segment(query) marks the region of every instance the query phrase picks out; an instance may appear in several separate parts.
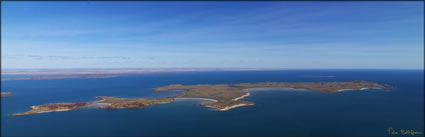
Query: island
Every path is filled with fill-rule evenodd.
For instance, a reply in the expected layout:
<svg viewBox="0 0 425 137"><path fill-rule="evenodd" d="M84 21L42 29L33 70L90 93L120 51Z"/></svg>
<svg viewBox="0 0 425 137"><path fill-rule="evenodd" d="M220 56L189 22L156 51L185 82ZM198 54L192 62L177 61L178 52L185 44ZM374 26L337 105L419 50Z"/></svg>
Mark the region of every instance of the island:
<svg viewBox="0 0 425 137"><path fill-rule="evenodd" d="M200 103L201 106L214 108L218 111L226 111L235 107L244 106L255 105L255 102L240 100L250 95L248 91L249 89L260 88L280 88L303 89L314 92L333 93L341 93L346 90L362 90L370 88L389 89L395 87L388 85L381 84L365 81L357 81L341 82L273 82L251 83L229 84L218 84L214 85L208 84L188 85L174 84L153 89L153 91L162 92L160 91L181 90L178 95L173 97L159 98L129 98L107 97L97 97L100 101L91 102L69 103L55 103L42 105L32 106L32 110L26 112L13 114L10 116L18 116L48 112L63 111L67 111L85 107L94 106L95 108L108 109L128 109L143 108L155 104L159 104L170 103L179 98L197 98L211 100L211 102L204 102Z"/></svg>
<svg viewBox="0 0 425 137"><path fill-rule="evenodd" d="M63 103L55 103L47 104L43 105L31 106L32 110L26 112L20 113L15 113L10 115L13 116L18 116L34 114L50 112L61 111L67 111L72 110L86 106L93 104L96 104L94 103L88 103L82 102L84 103L77 103L65 102Z"/></svg>
<svg viewBox="0 0 425 137"><path fill-rule="evenodd" d="M254 83L228 84L208 85L210 84L190 85L182 85L178 84L170 85L163 87L152 89L155 91L182 90L186 90L178 97L191 98L201 98L212 99L216 101L212 103L201 103L202 106L215 108L219 111L224 111L240 106L244 106L253 105L256 103L245 101L239 100L251 94L246 89L259 88L282 88L303 89L316 92L337 93L343 92L345 90L363 90L369 88L393 88L392 86L379 84L365 81L357 81L343 82L272 82Z"/></svg>
<svg viewBox="0 0 425 137"><path fill-rule="evenodd" d="M1 93L0 97L6 97L13 96L15 95L9 92L0 92Z"/></svg>
<svg viewBox="0 0 425 137"><path fill-rule="evenodd" d="M10 115L13 116L18 116L34 114L50 112L61 111L68 111L80 108L93 106L93 107L105 109L124 109L137 108L141 108L152 105L152 104L169 103L175 100L173 99L175 98L162 98L158 99L138 98L127 98L107 97L95 97L102 100L94 102L82 102L74 103L70 102L62 103L53 103L42 105L31 106L32 109L29 111L21 113L15 113Z"/></svg>

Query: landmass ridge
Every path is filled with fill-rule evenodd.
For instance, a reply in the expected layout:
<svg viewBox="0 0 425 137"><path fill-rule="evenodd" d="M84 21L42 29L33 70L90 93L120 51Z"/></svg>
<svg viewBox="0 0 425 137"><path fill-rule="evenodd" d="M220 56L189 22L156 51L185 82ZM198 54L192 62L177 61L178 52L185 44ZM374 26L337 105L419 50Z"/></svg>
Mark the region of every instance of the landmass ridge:
<svg viewBox="0 0 425 137"><path fill-rule="evenodd" d="M255 102L240 100L251 95L248 89L257 88L282 88L305 89L313 92L336 93L341 93L345 90L364 90L369 88L386 89L394 88L393 86L364 81L354 80L356 81L342 82L273 82L251 83L229 84L218 84L214 85L208 84L188 85L174 84L152 89L153 91L160 92L174 90L183 90L177 96L160 98L124 98L100 96L95 97L100 100L92 102L82 102L74 103L70 102L62 103L53 103L42 105L32 106L32 110L26 112L10 114L13 116L17 116L41 113L59 111L67 111L94 105L98 108L105 109L130 109L143 108L155 104L162 104L174 102L178 98L206 99L212 102L200 102L201 106L213 108L217 111L226 111L237 107L255 105Z"/></svg>

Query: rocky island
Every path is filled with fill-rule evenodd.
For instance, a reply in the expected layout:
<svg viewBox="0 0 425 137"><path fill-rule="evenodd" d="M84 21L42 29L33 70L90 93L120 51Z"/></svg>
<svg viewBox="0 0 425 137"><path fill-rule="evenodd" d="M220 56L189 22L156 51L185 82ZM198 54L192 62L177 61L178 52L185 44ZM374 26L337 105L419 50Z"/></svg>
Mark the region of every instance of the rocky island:
<svg viewBox="0 0 425 137"><path fill-rule="evenodd" d="M50 112L61 111L67 111L72 110L90 105L96 103L85 103L87 102L79 103L74 103L67 102L63 103L55 103L47 104L43 105L31 106L32 110L26 112L20 113L15 113L10 115L13 116L17 116L28 115L33 114Z"/></svg>
<svg viewBox="0 0 425 137"><path fill-rule="evenodd" d="M9 92L0 92L1 93L0 97L7 97L15 95Z"/></svg>
<svg viewBox="0 0 425 137"><path fill-rule="evenodd" d="M10 115L13 116L18 116L34 114L50 112L61 111L68 111L80 108L94 106L95 108L108 109L124 109L137 108L141 108L152 105L153 104L168 103L174 101L174 98L162 98L158 99L138 98L127 98L107 97L95 97L102 100L94 102L83 102L73 103L69 102L63 103L53 103L42 105L31 106L32 109L29 111L21 113L15 113Z"/></svg>
<svg viewBox="0 0 425 137"><path fill-rule="evenodd" d="M239 100L250 95L247 89L258 88L282 88L303 89L315 92L340 93L346 90L361 90L369 88L375 88L386 89L395 88L392 86L364 81L351 81L349 82L274 82L252 83L230 84L222 84L212 85L208 84L190 85L184 85L178 84L170 85L153 89L153 91L159 91L182 90L178 96L154 99L144 98L128 98L106 97L97 97L101 101L92 102L70 103L55 103L43 105L32 106L32 110L22 113L15 113L10 116L17 116L56 111L67 111L93 105L97 108L106 109L118 109L141 108L149 106L154 104L171 103L177 98L201 98L211 100L214 102L204 102L199 105L214 108L218 111L225 111L236 107L243 106L254 105L254 102Z"/></svg>

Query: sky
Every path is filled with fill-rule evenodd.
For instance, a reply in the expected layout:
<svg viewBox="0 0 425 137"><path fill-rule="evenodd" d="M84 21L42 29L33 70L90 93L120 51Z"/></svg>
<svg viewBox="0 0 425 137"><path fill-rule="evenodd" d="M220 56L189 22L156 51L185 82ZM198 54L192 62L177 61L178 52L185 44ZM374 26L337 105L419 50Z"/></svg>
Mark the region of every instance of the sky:
<svg viewBox="0 0 425 137"><path fill-rule="evenodd" d="M232 2L85 2L48 2L1 2L1 69L26 68L268 68L301 69L424 69L424 2Z"/></svg>

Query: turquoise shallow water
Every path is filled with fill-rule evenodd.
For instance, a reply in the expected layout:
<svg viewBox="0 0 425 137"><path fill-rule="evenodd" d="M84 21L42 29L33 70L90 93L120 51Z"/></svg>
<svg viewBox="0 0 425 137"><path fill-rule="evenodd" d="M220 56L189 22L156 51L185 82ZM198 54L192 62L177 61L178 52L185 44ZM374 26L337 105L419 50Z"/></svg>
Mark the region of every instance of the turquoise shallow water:
<svg viewBox="0 0 425 137"><path fill-rule="evenodd" d="M287 70L283 71L215 72L199 72L163 74L130 75L113 78L101 79L77 79L2 81L2 91L12 92L17 95L1 99L1 124L2 136L76 136L80 135L91 136L144 136L161 135L165 136L208 135L233 135L252 136L256 135L301 136L333 136L370 135L387 136L389 127L396 129L411 129L417 131L424 132L424 98L423 71L405 70ZM152 88L173 84L207 84L271 82L345 81L364 80L397 86L398 88L387 90L371 89L360 91L349 91L339 94L318 93L307 91L299 91L284 89L272 89L250 90L252 94L242 100L257 102L254 106L239 107L226 112L216 112L208 108L199 106L200 100L181 100L168 104L159 104L141 109L107 110L97 109L81 109L73 111L47 113L17 117L8 116L9 114L30 110L29 106L57 102L67 102L94 101L96 96L137 97L160 97L173 96L176 92L152 92ZM312 76L334 76L336 77L311 77Z"/></svg>

